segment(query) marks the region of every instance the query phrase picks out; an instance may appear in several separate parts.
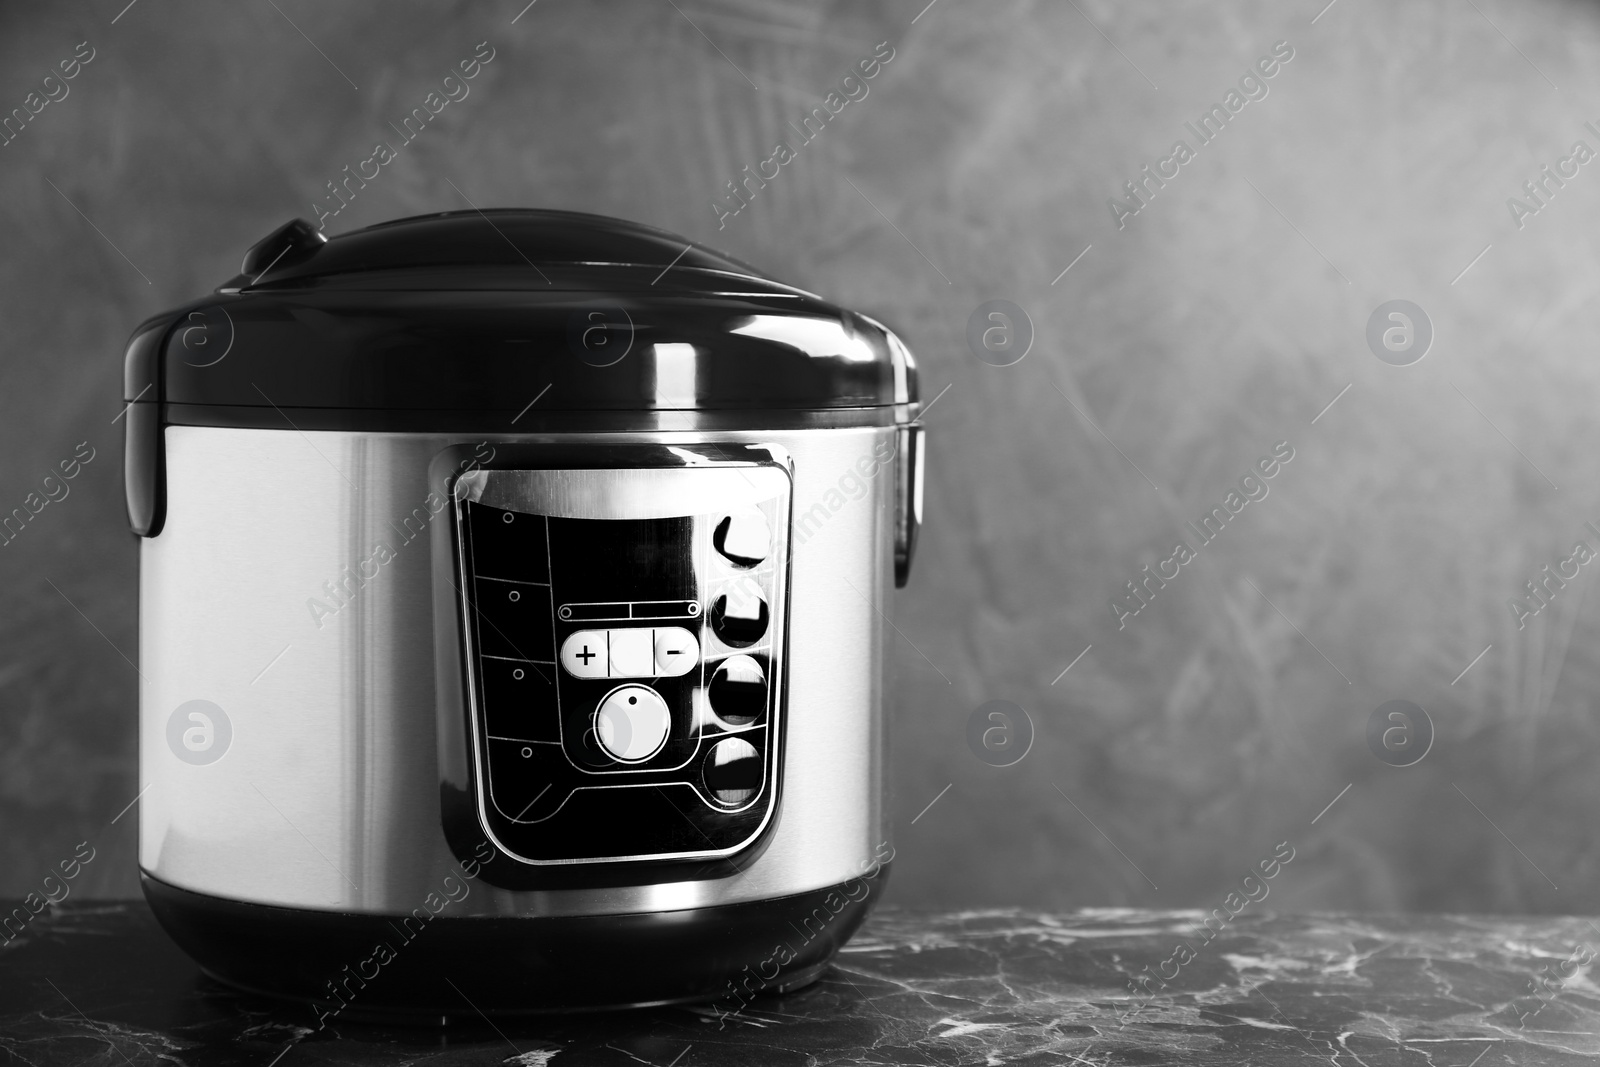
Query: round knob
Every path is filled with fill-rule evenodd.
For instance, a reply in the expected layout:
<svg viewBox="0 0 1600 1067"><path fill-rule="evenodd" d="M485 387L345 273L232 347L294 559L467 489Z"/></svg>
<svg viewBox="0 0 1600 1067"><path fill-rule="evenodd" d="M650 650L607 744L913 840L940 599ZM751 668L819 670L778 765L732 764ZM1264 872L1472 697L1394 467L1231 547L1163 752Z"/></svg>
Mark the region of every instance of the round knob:
<svg viewBox="0 0 1600 1067"><path fill-rule="evenodd" d="M643 762L656 754L665 744L671 725L670 710L661 696L648 686L627 685L615 689L602 700L595 714L595 734L601 749L616 760L627 763Z"/></svg>
<svg viewBox="0 0 1600 1067"><path fill-rule="evenodd" d="M723 517L713 532L713 546L727 560L737 566L746 568L755 566L768 556L771 544L771 530L766 518L760 511L750 510Z"/></svg>
<svg viewBox="0 0 1600 1067"><path fill-rule="evenodd" d="M724 594L717 597L710 608L709 619L712 631L730 648L743 648L755 644L766 633L769 623L769 610L765 599L757 592L746 590L735 590L732 595Z"/></svg>
<svg viewBox="0 0 1600 1067"><path fill-rule="evenodd" d="M736 807L749 801L761 788L762 764L759 753L751 744L740 738L725 738L714 746L704 761L702 775L707 790L718 803L730 807Z"/></svg>
<svg viewBox="0 0 1600 1067"><path fill-rule="evenodd" d="M766 707L768 689L766 677L759 663L749 656L736 655L723 662L716 670L709 685L709 698L713 711L729 725L742 726L751 723L763 713Z"/></svg>

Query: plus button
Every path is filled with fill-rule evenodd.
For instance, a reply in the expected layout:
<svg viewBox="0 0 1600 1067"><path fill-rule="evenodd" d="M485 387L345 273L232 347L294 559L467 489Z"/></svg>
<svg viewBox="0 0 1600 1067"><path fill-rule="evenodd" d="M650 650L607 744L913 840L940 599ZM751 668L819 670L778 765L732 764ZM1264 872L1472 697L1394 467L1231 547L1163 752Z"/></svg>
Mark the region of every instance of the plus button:
<svg viewBox="0 0 1600 1067"><path fill-rule="evenodd" d="M563 667L570 676L580 678L604 678L608 676L610 657L607 632L599 630L581 630L567 636L562 644L559 658Z"/></svg>

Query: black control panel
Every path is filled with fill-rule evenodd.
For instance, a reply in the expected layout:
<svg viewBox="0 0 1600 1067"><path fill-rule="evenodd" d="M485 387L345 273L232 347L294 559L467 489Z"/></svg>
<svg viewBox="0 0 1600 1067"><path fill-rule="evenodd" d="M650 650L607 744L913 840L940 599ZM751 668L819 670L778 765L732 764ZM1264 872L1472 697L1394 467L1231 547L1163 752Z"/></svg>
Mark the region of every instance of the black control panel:
<svg viewBox="0 0 1600 1067"><path fill-rule="evenodd" d="M757 838L775 808L780 716L782 708L782 609L786 577L786 499L741 502L721 512L642 518L581 518L518 510L502 496L458 494L455 507L479 813L485 828L508 853L531 864L562 864L728 856ZM496 478L555 477L549 472L495 472Z"/></svg>

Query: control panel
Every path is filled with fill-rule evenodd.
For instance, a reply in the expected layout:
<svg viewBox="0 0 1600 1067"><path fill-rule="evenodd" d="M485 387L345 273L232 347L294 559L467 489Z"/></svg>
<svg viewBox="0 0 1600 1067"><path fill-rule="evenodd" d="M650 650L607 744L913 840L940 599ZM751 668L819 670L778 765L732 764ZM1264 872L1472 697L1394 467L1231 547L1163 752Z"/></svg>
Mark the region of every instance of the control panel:
<svg viewBox="0 0 1600 1067"><path fill-rule="evenodd" d="M479 470L462 474L453 493L477 800L484 827L507 853L532 865L711 858L731 855L757 838L775 810L780 754L787 582L789 472L778 465L731 465L631 470Z"/></svg>

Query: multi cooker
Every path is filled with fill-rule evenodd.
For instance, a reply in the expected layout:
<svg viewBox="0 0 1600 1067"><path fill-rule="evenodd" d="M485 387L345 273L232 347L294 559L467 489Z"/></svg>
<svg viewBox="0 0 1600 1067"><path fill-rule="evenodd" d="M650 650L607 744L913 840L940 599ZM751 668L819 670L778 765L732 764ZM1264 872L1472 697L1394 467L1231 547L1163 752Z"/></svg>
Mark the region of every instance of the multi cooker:
<svg viewBox="0 0 1600 1067"><path fill-rule="evenodd" d="M730 1003L815 980L880 895L892 852L884 811L885 632L893 587L905 584L920 525L923 450L915 360L890 329L679 237L616 219L554 211L489 210L406 218L328 239L297 219L250 248L238 275L201 300L147 320L132 335L125 361L127 503L140 551L140 862L145 895L162 925L214 977L237 987L314 1003L322 1020L389 1011L430 1018L705 1000Z"/></svg>

